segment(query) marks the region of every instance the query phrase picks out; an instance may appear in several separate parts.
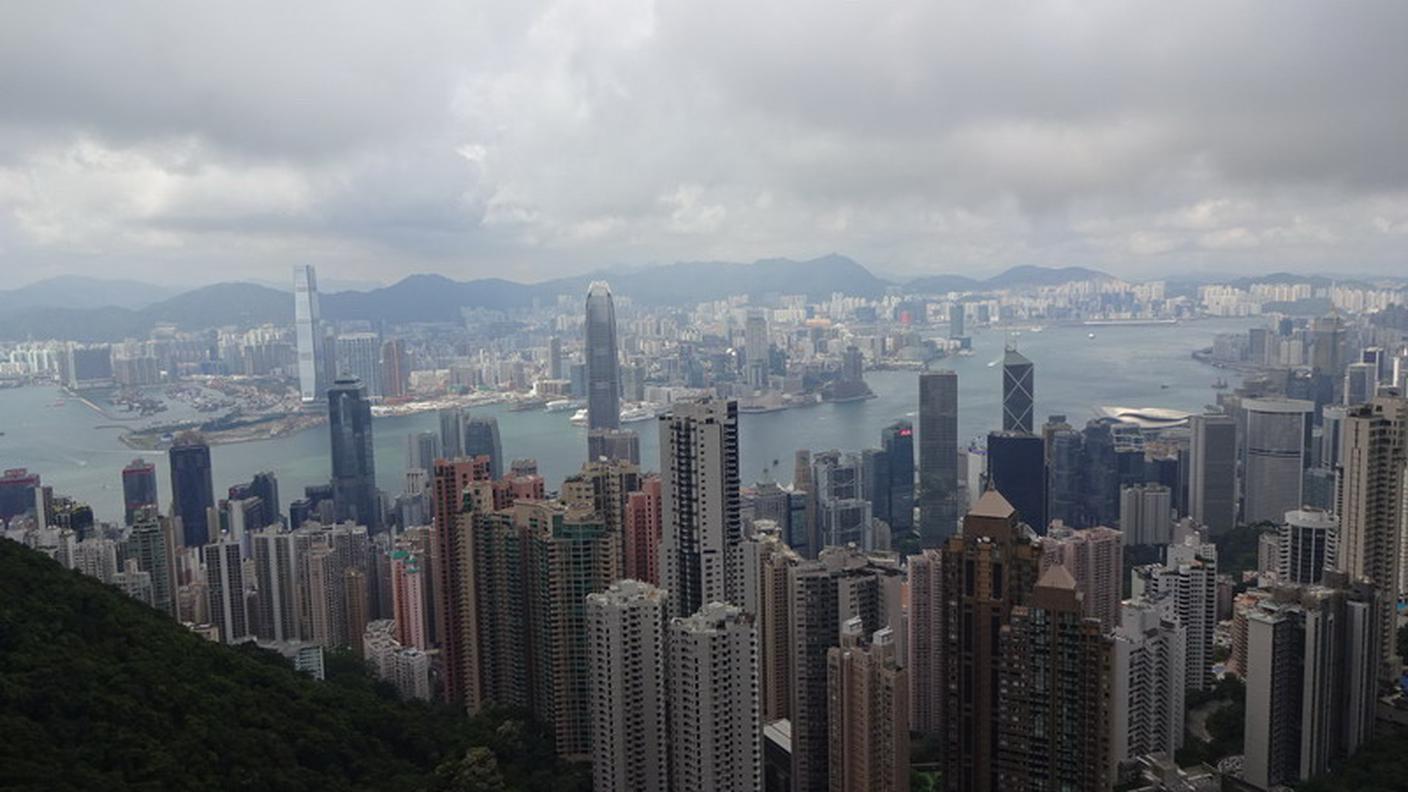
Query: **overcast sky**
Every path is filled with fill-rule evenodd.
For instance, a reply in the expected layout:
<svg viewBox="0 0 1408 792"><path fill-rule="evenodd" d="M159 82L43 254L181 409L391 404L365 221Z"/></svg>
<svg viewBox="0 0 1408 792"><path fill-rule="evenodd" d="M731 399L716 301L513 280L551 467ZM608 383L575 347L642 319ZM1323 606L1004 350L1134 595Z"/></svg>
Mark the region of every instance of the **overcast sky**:
<svg viewBox="0 0 1408 792"><path fill-rule="evenodd" d="M1016 264L1089 265L1134 279L1188 272L1408 273L1408 2L1038 2L622 0L406 2L43 2L0 3L0 289L64 272L197 283L246 277L283 281L294 263L316 263L323 279L384 281L420 271L533 280L597 268L683 260L848 254L881 274L992 273Z"/></svg>

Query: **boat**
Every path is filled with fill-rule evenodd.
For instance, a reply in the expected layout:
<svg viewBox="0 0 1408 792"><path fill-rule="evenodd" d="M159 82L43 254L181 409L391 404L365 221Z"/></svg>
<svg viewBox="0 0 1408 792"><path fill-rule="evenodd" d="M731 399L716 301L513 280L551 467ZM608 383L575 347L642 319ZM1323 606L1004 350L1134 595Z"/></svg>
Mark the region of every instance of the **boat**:
<svg viewBox="0 0 1408 792"><path fill-rule="evenodd" d="M657 415L654 405L643 404L627 407L622 409L620 415L620 422L624 424L644 421L654 419Z"/></svg>
<svg viewBox="0 0 1408 792"><path fill-rule="evenodd" d="M576 411L569 420L572 424L580 426L586 426L588 422L588 411L585 407Z"/></svg>
<svg viewBox="0 0 1408 792"><path fill-rule="evenodd" d="M569 399L557 399L546 402L545 409L548 412L563 412L576 409L581 407L580 401Z"/></svg>
<svg viewBox="0 0 1408 792"><path fill-rule="evenodd" d="M1095 332L1091 332L1087 334L1089 339L1094 339L1095 337Z"/></svg>

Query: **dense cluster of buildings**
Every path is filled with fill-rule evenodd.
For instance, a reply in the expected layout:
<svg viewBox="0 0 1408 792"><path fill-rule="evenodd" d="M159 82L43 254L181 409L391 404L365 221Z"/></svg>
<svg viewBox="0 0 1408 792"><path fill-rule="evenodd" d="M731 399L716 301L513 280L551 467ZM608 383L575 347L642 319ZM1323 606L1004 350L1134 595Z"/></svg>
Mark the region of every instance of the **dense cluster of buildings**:
<svg viewBox="0 0 1408 792"><path fill-rule="evenodd" d="M740 414L761 391L789 378L762 312L744 309L731 382L698 379L699 397L675 399L658 415L659 457L642 461L639 440L621 423L622 405L645 382L634 369L654 351L642 327L624 351L610 288L594 282L585 299L580 377L589 436L581 470L550 491L532 460L506 458L496 422L452 408L440 412L440 431L409 436L405 488L393 497L376 489L371 404L387 393L386 345L374 336L325 338L312 269L297 272L296 367L303 398L329 412L330 479L283 506L274 475L262 474L215 497L208 447L198 435L179 436L169 450L170 498L159 501L155 467L138 459L122 472L125 525L105 525L22 469L0 476L0 515L8 537L32 545L227 644L254 640L301 657L311 648L352 648L406 697L443 700L472 713L494 707L523 708L549 726L562 757L591 761L596 790L897 790L909 788L914 734L938 749L923 761L948 790L1175 788L1168 780L1221 771L1169 768L1185 739L1186 701L1232 673L1247 682L1244 760L1226 773L1238 783L1267 790L1327 771L1374 734L1378 704L1403 669L1394 649L1397 606L1408 579L1408 404L1398 375L1404 336L1370 326L1351 333L1335 315L1277 337L1302 338L1310 366L1250 378L1202 415L1101 416L1077 427L1058 414L1038 424L1038 365L1010 346L1001 362L1002 410L984 444L959 447L957 374L935 369L919 373L917 419L887 426L872 450L797 450L792 484L740 480ZM1219 570L1219 541L1245 530L1261 531L1259 569L1240 582ZM864 339L847 338L834 382L859 381ZM571 366L555 338L545 361L552 380ZM687 381L698 360L681 344L674 359ZM329 342L338 361L362 360L360 373L327 366ZM948 316L960 339L968 306ZM834 338L823 331L810 336L819 352Z"/></svg>

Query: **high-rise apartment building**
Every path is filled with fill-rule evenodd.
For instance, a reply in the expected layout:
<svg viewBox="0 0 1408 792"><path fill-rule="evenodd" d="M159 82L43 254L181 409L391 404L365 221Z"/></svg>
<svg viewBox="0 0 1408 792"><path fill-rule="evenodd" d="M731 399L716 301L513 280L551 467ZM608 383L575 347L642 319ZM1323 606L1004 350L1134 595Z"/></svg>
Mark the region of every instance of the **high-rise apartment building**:
<svg viewBox="0 0 1408 792"><path fill-rule="evenodd" d="M1137 597L1123 604L1121 621L1113 630L1113 667L1111 705L1111 769L1117 768L1118 764L1147 754L1162 753L1172 756L1184 744L1187 629L1163 612L1158 603Z"/></svg>
<svg viewBox="0 0 1408 792"><path fill-rule="evenodd" d="M251 535L255 582L259 594L257 611L251 615L255 635L262 639L276 641L311 641L311 604L308 600L308 572L309 556L319 529L303 528L284 533L275 528L266 528Z"/></svg>
<svg viewBox="0 0 1408 792"><path fill-rule="evenodd" d="M1098 619L1107 631L1119 625L1123 583L1123 536L1121 532L1102 526L1094 528L1075 530L1063 527L1055 528L1039 540L1043 551L1041 565L1042 572L1052 565L1061 565L1072 575L1082 596L1081 600L1087 616Z"/></svg>
<svg viewBox="0 0 1408 792"><path fill-rule="evenodd" d="M406 447L406 466L407 470L419 469L428 472L433 469L435 460L441 457L439 436L432 432L419 432L408 435Z"/></svg>
<svg viewBox="0 0 1408 792"><path fill-rule="evenodd" d="M584 346L586 361L588 413L588 429L614 429L620 427L620 380L616 320L612 295L608 283L597 281L590 284L587 295Z"/></svg>
<svg viewBox="0 0 1408 792"><path fill-rule="evenodd" d="M1306 508L1288 512L1278 532L1276 568L1278 580L1283 583L1311 585L1320 583L1327 568L1332 570L1337 567L1338 528L1339 522L1335 515L1321 509Z"/></svg>
<svg viewBox="0 0 1408 792"><path fill-rule="evenodd" d="M957 375L954 371L924 372L919 377L919 529L921 546L932 547L940 545L957 530L958 514L958 383Z"/></svg>
<svg viewBox="0 0 1408 792"><path fill-rule="evenodd" d="M941 551L936 548L928 548L907 558L909 593L909 609L907 623L909 631L907 668L911 685L910 728L926 736L939 734L941 722L939 693L944 671L940 653L942 638L940 632L943 588Z"/></svg>
<svg viewBox="0 0 1408 792"><path fill-rule="evenodd" d="M747 369L747 384L756 389L768 388L769 352L768 326L765 312L760 309L749 310L745 323L745 357Z"/></svg>
<svg viewBox="0 0 1408 792"><path fill-rule="evenodd" d="M1015 347L1007 346L1002 362L1002 431L1007 432L1024 432L1029 434L1034 431L1034 366L1032 362L1017 351Z"/></svg>
<svg viewBox="0 0 1408 792"><path fill-rule="evenodd" d="M380 530L382 523L378 492L376 487L371 408L366 389L359 379L340 377L328 392L332 479L335 519L340 522L349 520L365 526L372 532Z"/></svg>
<svg viewBox="0 0 1408 792"><path fill-rule="evenodd" d="M171 478L173 505L172 516L180 520L182 544L188 548L202 547L216 537L209 523L210 510L215 506L211 466L210 448L198 434L185 433L178 436L168 453Z"/></svg>
<svg viewBox="0 0 1408 792"><path fill-rule="evenodd" d="M396 640L403 646L424 649L430 648L426 602L426 584L427 573L423 568L421 560L405 549L392 550L391 558L392 618Z"/></svg>
<svg viewBox="0 0 1408 792"><path fill-rule="evenodd" d="M868 643L862 636L862 619L853 616L842 626L839 645L828 650L829 789L835 792L900 792L910 788L909 769L909 677L897 652L894 630L888 627L876 631Z"/></svg>
<svg viewBox="0 0 1408 792"><path fill-rule="evenodd" d="M1305 470L1308 466L1312 416L1315 408L1313 402L1291 399L1263 398L1241 400L1246 422L1243 480L1243 520L1249 524L1264 522L1279 524L1286 512L1300 508L1303 504L1302 492Z"/></svg>
<svg viewBox="0 0 1408 792"><path fill-rule="evenodd" d="M737 405L735 401L705 400L677 405L659 420L659 438L662 503L661 579L670 594L675 615L689 616L709 602L738 602L742 579L741 559L738 546L742 540Z"/></svg>
<svg viewBox="0 0 1408 792"><path fill-rule="evenodd" d="M1187 537L1183 543L1168 546L1164 564L1136 568L1134 572L1133 592L1136 597L1142 595L1152 600L1164 600L1177 622L1187 630L1187 669L1185 681L1188 690L1205 690L1213 685L1212 669L1214 650L1214 635L1217 622L1217 554L1215 545L1201 543L1194 537Z"/></svg>
<svg viewBox="0 0 1408 792"><path fill-rule="evenodd" d="M139 570L150 575L151 605L156 609L172 615L176 615L176 566L175 562L176 540L171 522L158 517L155 508L139 510L127 540L125 556L129 561L135 560Z"/></svg>
<svg viewBox="0 0 1408 792"><path fill-rule="evenodd" d="M440 648L443 661L443 686L446 700L474 712L479 711L478 659L475 655L478 629L471 554L473 526L472 509L466 510L465 491L473 482L489 480L487 460L462 458L438 460L433 475L433 503L434 509L431 564L433 572L432 596L435 603L433 642Z"/></svg>
<svg viewBox="0 0 1408 792"><path fill-rule="evenodd" d="M141 459L136 459L123 469L122 478L124 501L124 517L127 525L132 525L138 511L146 507L159 507L156 466Z"/></svg>
<svg viewBox="0 0 1408 792"><path fill-rule="evenodd" d="M635 430L616 428L600 428L588 430L588 459L592 461L603 460L617 460L640 464L640 448L639 435Z"/></svg>
<svg viewBox="0 0 1408 792"><path fill-rule="evenodd" d="M1189 515L1199 524L1208 526L1214 535L1221 535L1236 526L1237 425L1232 416L1209 414L1190 416L1190 430Z"/></svg>
<svg viewBox="0 0 1408 792"><path fill-rule="evenodd" d="M736 606L713 601L691 616L673 618L668 627L668 658L671 789L675 792L714 790L721 792L759 792L762 787L762 724L759 702L757 631L752 617Z"/></svg>
<svg viewBox="0 0 1408 792"><path fill-rule="evenodd" d="M1121 488L1120 499L1120 529L1123 533L1125 542L1130 545L1168 545L1172 540L1173 514L1171 488L1161 484L1139 484Z"/></svg>
<svg viewBox="0 0 1408 792"><path fill-rule="evenodd" d="M228 644L241 642L252 637L246 604L243 568L239 543L223 541L206 545L202 549L212 624L218 629L221 641Z"/></svg>
<svg viewBox="0 0 1408 792"><path fill-rule="evenodd" d="M611 585L607 591L588 595L586 605L590 698L593 789L603 792L669 792L666 657L667 592L646 583L625 579Z"/></svg>
<svg viewBox="0 0 1408 792"><path fill-rule="evenodd" d="M381 374L382 396L397 398L407 396L409 389L411 362L402 339L391 339L381 345Z"/></svg>
<svg viewBox="0 0 1408 792"><path fill-rule="evenodd" d="M641 478L639 491L627 493L624 544L624 574L627 578L660 585L660 547L662 539L661 482L660 476L652 475Z"/></svg>
<svg viewBox="0 0 1408 792"><path fill-rule="evenodd" d="M304 405L324 399L326 388L324 354L323 346L324 334L321 324L319 300L315 270L311 265L294 267L294 304L295 328L300 395Z"/></svg>
<svg viewBox="0 0 1408 792"><path fill-rule="evenodd" d="M381 340L376 333L351 333L337 336L335 343L335 356L338 381L348 378L354 378L360 381L365 388L367 397L378 401L383 395L381 380L382 371L381 358Z"/></svg>
<svg viewBox="0 0 1408 792"><path fill-rule="evenodd" d="M802 563L801 557L783 542L778 532L773 530L765 523L756 523L755 528L763 528L742 543L745 579L742 606L745 612L753 616L758 629L760 668L760 696L763 720L767 723L790 717L792 696L791 633L788 579L791 569Z"/></svg>

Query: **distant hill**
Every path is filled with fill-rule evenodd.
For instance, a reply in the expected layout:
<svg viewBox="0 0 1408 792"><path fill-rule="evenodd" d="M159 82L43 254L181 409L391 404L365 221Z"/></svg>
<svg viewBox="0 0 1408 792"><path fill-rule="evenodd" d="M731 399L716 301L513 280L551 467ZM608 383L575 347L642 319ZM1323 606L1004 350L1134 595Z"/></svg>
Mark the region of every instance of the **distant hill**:
<svg viewBox="0 0 1408 792"><path fill-rule="evenodd" d="M1027 265L1012 268L985 280L977 280L963 276L953 275L928 276L909 281L905 286L907 290L924 293L939 294L955 291L1005 290L1060 285L1071 282L1091 280L1114 280L1113 276L1100 271L1081 267L1052 268Z"/></svg>
<svg viewBox="0 0 1408 792"><path fill-rule="evenodd" d="M223 283L196 289L138 309L107 307L89 309L34 307L0 313L0 339L56 339L78 341L113 341L131 337L144 337L158 323L170 323L188 331L232 325L247 326L270 322L289 323L292 317L292 297L290 293L248 283Z"/></svg>
<svg viewBox="0 0 1408 792"><path fill-rule="evenodd" d="M57 307L73 309L91 309L107 307L138 309L171 296L176 292L168 288L133 280L96 278L74 275L64 275L35 282L15 289L0 291L0 314L42 307Z"/></svg>
<svg viewBox="0 0 1408 792"><path fill-rule="evenodd" d="M372 682L358 660L349 654L330 655L328 681L320 683L297 672L278 655L249 647L234 648L208 642L154 610L93 579L65 570L45 555L0 538L0 735L0 788L58 790L158 789L401 790L461 790L467 777L500 781L482 788L580 792L590 785L581 768L559 764L544 729L503 715L466 718L450 709L397 701L387 686ZM461 760L472 746L483 746L471 769Z"/></svg>

